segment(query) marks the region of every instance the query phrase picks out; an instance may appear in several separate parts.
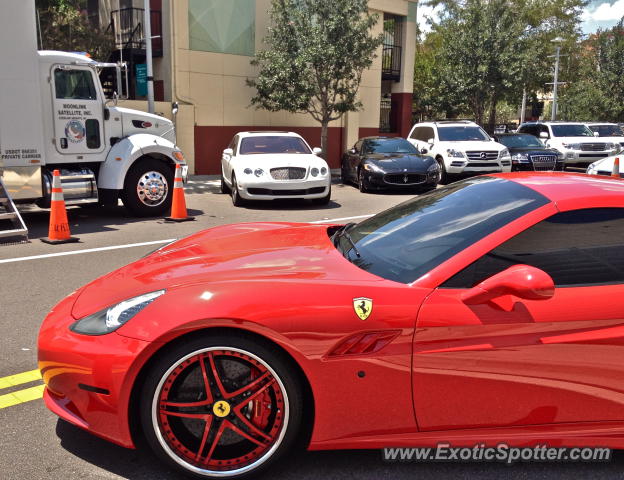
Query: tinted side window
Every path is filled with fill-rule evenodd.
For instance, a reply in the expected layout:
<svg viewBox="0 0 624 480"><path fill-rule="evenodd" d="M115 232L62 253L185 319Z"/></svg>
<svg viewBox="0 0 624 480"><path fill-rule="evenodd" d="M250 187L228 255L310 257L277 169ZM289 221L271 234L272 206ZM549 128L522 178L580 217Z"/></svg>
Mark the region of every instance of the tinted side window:
<svg viewBox="0 0 624 480"><path fill-rule="evenodd" d="M365 141L361 140L357 142L356 143L354 146L355 151L356 149L356 153L357 153L361 152L362 148L362 146L364 142Z"/></svg>
<svg viewBox="0 0 624 480"><path fill-rule="evenodd" d="M91 71L87 70L66 70L56 69L54 73L56 99L70 99L93 100L97 99L97 95Z"/></svg>
<svg viewBox="0 0 624 480"><path fill-rule="evenodd" d="M550 133L548 127L545 125L540 125L538 136L539 136L539 133L546 132L548 134L548 138L550 138Z"/></svg>
<svg viewBox="0 0 624 480"><path fill-rule="evenodd" d="M624 283L624 210L620 208L597 208L570 211L557 214L524 231L488 253L443 284L442 288L471 288L491 276L515 264L527 264L543 270L551 276L557 287Z"/></svg>
<svg viewBox="0 0 624 480"><path fill-rule="evenodd" d="M526 126L522 126L519 130L520 133L524 133L536 136L536 137L539 136L537 126L533 125L524 125Z"/></svg>
<svg viewBox="0 0 624 480"><path fill-rule="evenodd" d="M422 139L422 134L421 136L422 128L423 127L415 127L412 132L410 136L411 139L420 140Z"/></svg>
<svg viewBox="0 0 624 480"><path fill-rule="evenodd" d="M426 142L430 139L435 139L434 129L431 127L424 127L422 130L422 139L425 143Z"/></svg>

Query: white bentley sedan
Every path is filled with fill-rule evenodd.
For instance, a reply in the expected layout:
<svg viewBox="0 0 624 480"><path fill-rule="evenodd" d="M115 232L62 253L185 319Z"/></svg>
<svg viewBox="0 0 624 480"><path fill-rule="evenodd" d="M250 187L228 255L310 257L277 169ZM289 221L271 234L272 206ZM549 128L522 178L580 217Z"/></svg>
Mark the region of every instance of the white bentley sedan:
<svg viewBox="0 0 624 480"><path fill-rule="evenodd" d="M221 190L223 194L230 192L234 206L240 206L247 200L271 200L283 198L309 199L318 204L327 204L331 196L331 174L327 163L317 155L321 150L316 148L312 151L309 146L301 136L292 132L238 132L222 154Z"/></svg>

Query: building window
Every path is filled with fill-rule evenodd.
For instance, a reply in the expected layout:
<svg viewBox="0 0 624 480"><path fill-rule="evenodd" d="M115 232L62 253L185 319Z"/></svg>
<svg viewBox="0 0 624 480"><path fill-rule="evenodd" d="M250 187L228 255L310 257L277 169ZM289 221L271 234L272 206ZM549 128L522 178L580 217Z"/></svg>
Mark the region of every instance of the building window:
<svg viewBox="0 0 624 480"><path fill-rule="evenodd" d="M401 61L403 37L403 26L405 17L388 14L384 14L383 26L384 24L383 36L382 59L382 80L390 80L399 81L401 73Z"/></svg>
<svg viewBox="0 0 624 480"><path fill-rule="evenodd" d="M189 0L189 44L191 50L251 56L255 55L255 0Z"/></svg>

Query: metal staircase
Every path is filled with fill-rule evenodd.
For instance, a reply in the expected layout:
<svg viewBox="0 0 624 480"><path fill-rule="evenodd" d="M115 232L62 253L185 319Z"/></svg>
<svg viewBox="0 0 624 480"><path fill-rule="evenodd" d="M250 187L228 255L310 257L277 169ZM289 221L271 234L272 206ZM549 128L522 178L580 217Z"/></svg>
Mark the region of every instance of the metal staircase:
<svg viewBox="0 0 624 480"><path fill-rule="evenodd" d="M0 176L0 243L24 241L28 241L28 230L24 223L22 218L4 185Z"/></svg>

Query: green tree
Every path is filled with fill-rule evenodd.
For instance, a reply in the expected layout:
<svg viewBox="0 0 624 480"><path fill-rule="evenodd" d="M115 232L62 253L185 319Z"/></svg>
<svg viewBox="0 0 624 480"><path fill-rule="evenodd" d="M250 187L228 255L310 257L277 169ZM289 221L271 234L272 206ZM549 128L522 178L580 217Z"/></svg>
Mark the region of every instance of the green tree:
<svg viewBox="0 0 624 480"><path fill-rule="evenodd" d="M83 51L89 53L93 58L103 61L107 61L113 49L113 40L112 35L106 34L97 26L92 25L88 20L86 14L86 0L36 0L36 6L39 16L41 43L41 48L48 50L75 51Z"/></svg>
<svg viewBox="0 0 624 480"><path fill-rule="evenodd" d="M378 15L368 13L368 0L272 0L271 23L265 41L266 49L258 52L251 64L259 67L258 77L248 80L248 84L257 90L251 105L271 111L285 110L294 113L308 113L321 124L321 147L325 157L327 150L327 129L330 122L338 119L346 112L359 110L362 106L357 96L363 70L371 66L376 50L381 43L381 37L372 37L371 30L378 20Z"/></svg>
<svg viewBox="0 0 624 480"><path fill-rule="evenodd" d="M554 50L550 40L557 36L563 36L568 44L574 44L579 34L580 16L585 0L430 0L429 5L442 5L440 21L434 24L432 34L442 38L435 53L432 80L438 93L444 100L437 100L437 107L444 103L456 106L455 110L472 115L479 124L487 124L492 131L496 122L497 105L501 102L519 105L524 87L529 94L545 90L545 84L551 76L552 62L549 56Z"/></svg>
<svg viewBox="0 0 624 480"><path fill-rule="evenodd" d="M575 71L575 76L561 94L560 109L565 117L571 120L584 121L598 120L603 121L624 122L624 16L617 25L610 29L599 31L581 44L577 55L578 65Z"/></svg>

